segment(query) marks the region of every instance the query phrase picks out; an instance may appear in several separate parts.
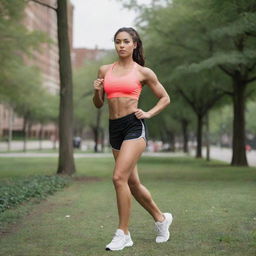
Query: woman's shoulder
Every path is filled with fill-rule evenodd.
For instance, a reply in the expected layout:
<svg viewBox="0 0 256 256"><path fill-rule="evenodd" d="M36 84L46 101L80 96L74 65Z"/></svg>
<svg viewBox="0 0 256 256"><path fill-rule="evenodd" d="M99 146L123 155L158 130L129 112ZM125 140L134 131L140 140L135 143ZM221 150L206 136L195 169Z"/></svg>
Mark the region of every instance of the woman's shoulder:
<svg viewBox="0 0 256 256"><path fill-rule="evenodd" d="M150 77L155 76L155 74L152 69L148 68L149 67L142 66L138 64L138 71L145 77Z"/></svg>
<svg viewBox="0 0 256 256"><path fill-rule="evenodd" d="M103 71L107 70L113 65L114 65L115 62L113 63L101 65L99 69Z"/></svg>
<svg viewBox="0 0 256 256"><path fill-rule="evenodd" d="M112 64L105 64L99 67L99 73L103 75L104 77L105 75L109 69L114 63L110 63Z"/></svg>

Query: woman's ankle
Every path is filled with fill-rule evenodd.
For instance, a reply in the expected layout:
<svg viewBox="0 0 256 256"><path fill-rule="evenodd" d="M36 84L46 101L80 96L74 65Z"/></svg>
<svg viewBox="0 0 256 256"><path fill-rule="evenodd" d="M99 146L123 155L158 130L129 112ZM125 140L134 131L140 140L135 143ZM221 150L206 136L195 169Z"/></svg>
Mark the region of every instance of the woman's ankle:
<svg viewBox="0 0 256 256"><path fill-rule="evenodd" d="M155 218L155 222L163 222L165 219L164 213L163 215L162 213L160 214L156 216L155 216L154 220Z"/></svg>
<svg viewBox="0 0 256 256"><path fill-rule="evenodd" d="M125 233L123 234L128 235L129 232L127 228L118 227L118 229L120 229Z"/></svg>

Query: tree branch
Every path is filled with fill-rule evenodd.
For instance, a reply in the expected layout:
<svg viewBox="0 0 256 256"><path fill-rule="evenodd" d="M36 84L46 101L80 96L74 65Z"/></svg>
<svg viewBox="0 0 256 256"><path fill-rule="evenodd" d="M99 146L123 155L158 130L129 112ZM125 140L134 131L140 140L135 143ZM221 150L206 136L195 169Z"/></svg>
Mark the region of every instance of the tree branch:
<svg viewBox="0 0 256 256"><path fill-rule="evenodd" d="M217 93L215 97L211 100L207 102L208 104L207 103L204 109L203 114L204 115L213 107L215 103L221 99L224 95L224 92L219 92L221 93Z"/></svg>
<svg viewBox="0 0 256 256"><path fill-rule="evenodd" d="M233 96L234 94L234 93L229 91L223 90L222 90L224 94L226 94L230 96Z"/></svg>
<svg viewBox="0 0 256 256"><path fill-rule="evenodd" d="M196 104L191 100L189 98L181 89L176 86L175 87L177 90L181 95L187 102L192 108L195 112L195 113L199 113L198 112L196 108Z"/></svg>
<svg viewBox="0 0 256 256"><path fill-rule="evenodd" d="M256 66L256 61L253 65L252 63L252 66L246 69L250 72L253 71L253 70Z"/></svg>
<svg viewBox="0 0 256 256"><path fill-rule="evenodd" d="M28 0L28 2L31 1L43 6L51 9L55 11L57 11L57 7L52 7L54 6L49 5L38 0Z"/></svg>
<svg viewBox="0 0 256 256"><path fill-rule="evenodd" d="M177 46L190 51L194 52L201 53L200 49L188 46L181 42L182 41L177 40L177 36L176 39L176 43L174 42L169 42L170 45ZM170 38L169 34L160 29L159 28L158 26L154 26L154 29L160 34L161 34L167 38Z"/></svg>
<svg viewBox="0 0 256 256"><path fill-rule="evenodd" d="M246 80L247 83L250 83L256 80L256 76L252 77L251 78Z"/></svg>
<svg viewBox="0 0 256 256"><path fill-rule="evenodd" d="M177 43L173 42L169 43L170 45L177 46L190 51L200 53L201 51L199 49L192 47L186 45L182 43L176 39Z"/></svg>
<svg viewBox="0 0 256 256"><path fill-rule="evenodd" d="M247 91L246 96L245 94L245 98L249 97L255 92L255 88L252 89Z"/></svg>
<svg viewBox="0 0 256 256"><path fill-rule="evenodd" d="M225 67L224 66L219 64L218 66L223 72L232 77L234 76L234 73L233 72L229 70Z"/></svg>
<svg viewBox="0 0 256 256"><path fill-rule="evenodd" d="M256 34L255 34L251 32L246 32L244 33L248 36L256 37Z"/></svg>

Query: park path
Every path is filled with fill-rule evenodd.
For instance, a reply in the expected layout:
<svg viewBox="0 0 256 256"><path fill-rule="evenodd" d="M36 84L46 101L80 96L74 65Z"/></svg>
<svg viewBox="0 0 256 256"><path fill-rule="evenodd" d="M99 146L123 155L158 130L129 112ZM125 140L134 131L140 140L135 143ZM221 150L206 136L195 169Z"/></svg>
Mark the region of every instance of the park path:
<svg viewBox="0 0 256 256"><path fill-rule="evenodd" d="M229 163L231 162L232 152L231 148L220 148L222 147L211 146L210 153L210 158L223 161ZM58 153L39 153L27 152L11 153L13 152L8 153L0 153L0 157L58 157ZM142 156L168 157L173 157L186 156L186 154L179 152L144 152ZM93 157L97 158L108 157L112 157L112 153L75 153L73 157L78 158ZM256 150L251 150L253 151L247 152L247 158L249 166L256 166ZM38 149L38 141L31 141L27 143L28 149ZM43 141L42 146L45 149L52 149L52 141ZM12 148L17 150L22 148L22 142L15 142L12 144ZM0 144L0 152L4 150L7 144L2 142ZM195 156L195 149L191 149L189 155ZM206 158L206 148L203 148L202 155Z"/></svg>
<svg viewBox="0 0 256 256"><path fill-rule="evenodd" d="M22 152L18 153L0 153L0 157L45 157L58 157L58 153L41 153L25 152ZM186 154L180 152L174 153L166 152L144 152L143 155L144 156L166 157L177 157L186 156ZM111 153L74 153L74 157L77 158L89 158L93 157L98 158L109 157L113 157L113 154Z"/></svg>
<svg viewBox="0 0 256 256"><path fill-rule="evenodd" d="M224 161L230 163L231 163L232 155L232 150L229 148L224 148L213 146L211 146L210 151L210 158L213 159ZM256 150L251 150L253 151L247 152L247 159L249 166L256 166ZM203 157L206 157L206 148L203 148L202 153ZM189 154L195 155L195 150L194 150Z"/></svg>

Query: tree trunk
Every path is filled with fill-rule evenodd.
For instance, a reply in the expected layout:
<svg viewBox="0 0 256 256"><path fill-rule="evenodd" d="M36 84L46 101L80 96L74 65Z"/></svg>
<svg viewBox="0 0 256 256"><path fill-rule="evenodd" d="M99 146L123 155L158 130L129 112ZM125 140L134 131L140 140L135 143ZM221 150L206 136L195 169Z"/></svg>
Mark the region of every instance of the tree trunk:
<svg viewBox="0 0 256 256"><path fill-rule="evenodd" d="M42 146L43 134L43 125L41 122L40 126L39 137L39 150L42 150Z"/></svg>
<svg viewBox="0 0 256 256"><path fill-rule="evenodd" d="M206 160L209 161L210 161L210 139L209 132L210 134L209 129L209 113L207 113L206 116Z"/></svg>
<svg viewBox="0 0 256 256"><path fill-rule="evenodd" d="M97 111L96 124L94 128L93 127L94 133L94 137L95 141L94 152L98 152L98 145L100 134L100 125L101 113L101 109L98 109Z"/></svg>
<svg viewBox="0 0 256 256"><path fill-rule="evenodd" d="M57 14L58 34L59 57L60 89L60 101L59 124L59 158L57 174L65 174L72 175L75 171L75 166L73 154L73 103L72 80L72 73L71 66L70 49L68 35L68 28L67 5L67 0L58 0Z"/></svg>
<svg viewBox="0 0 256 256"><path fill-rule="evenodd" d="M203 116L199 114L197 114L197 145L196 154L196 158L202 158L202 132L203 120Z"/></svg>
<svg viewBox="0 0 256 256"><path fill-rule="evenodd" d="M32 122L30 121L28 121L28 132L27 133L29 138L31 139L32 137L32 131L31 130L32 126Z"/></svg>
<svg viewBox="0 0 256 256"><path fill-rule="evenodd" d="M25 114L23 121L23 152L26 152L27 150L27 125L28 119L26 115Z"/></svg>
<svg viewBox="0 0 256 256"><path fill-rule="evenodd" d="M170 150L171 152L175 152L176 149L175 144L175 134L174 133L169 131L170 145Z"/></svg>
<svg viewBox="0 0 256 256"><path fill-rule="evenodd" d="M105 129L101 128L101 152L104 152L105 148L105 142L104 144L105 136L104 130Z"/></svg>
<svg viewBox="0 0 256 256"><path fill-rule="evenodd" d="M13 132L13 111L11 107L9 105L9 118L8 122L9 120L8 131L8 151L12 150L11 149L11 145Z"/></svg>
<svg viewBox="0 0 256 256"><path fill-rule="evenodd" d="M97 153L98 151L98 136L99 138L98 133L97 127L93 126L92 129L94 137L94 152Z"/></svg>
<svg viewBox="0 0 256 256"><path fill-rule="evenodd" d="M181 122L183 137L183 151L184 153L188 153L188 126L189 122L186 120L184 118Z"/></svg>
<svg viewBox="0 0 256 256"><path fill-rule="evenodd" d="M232 142L233 152L231 165L236 166L248 166L246 155L245 144L245 97L246 83L243 83L241 79L238 78L240 77L234 77L233 80L233 109L234 113L233 126L233 140Z"/></svg>

